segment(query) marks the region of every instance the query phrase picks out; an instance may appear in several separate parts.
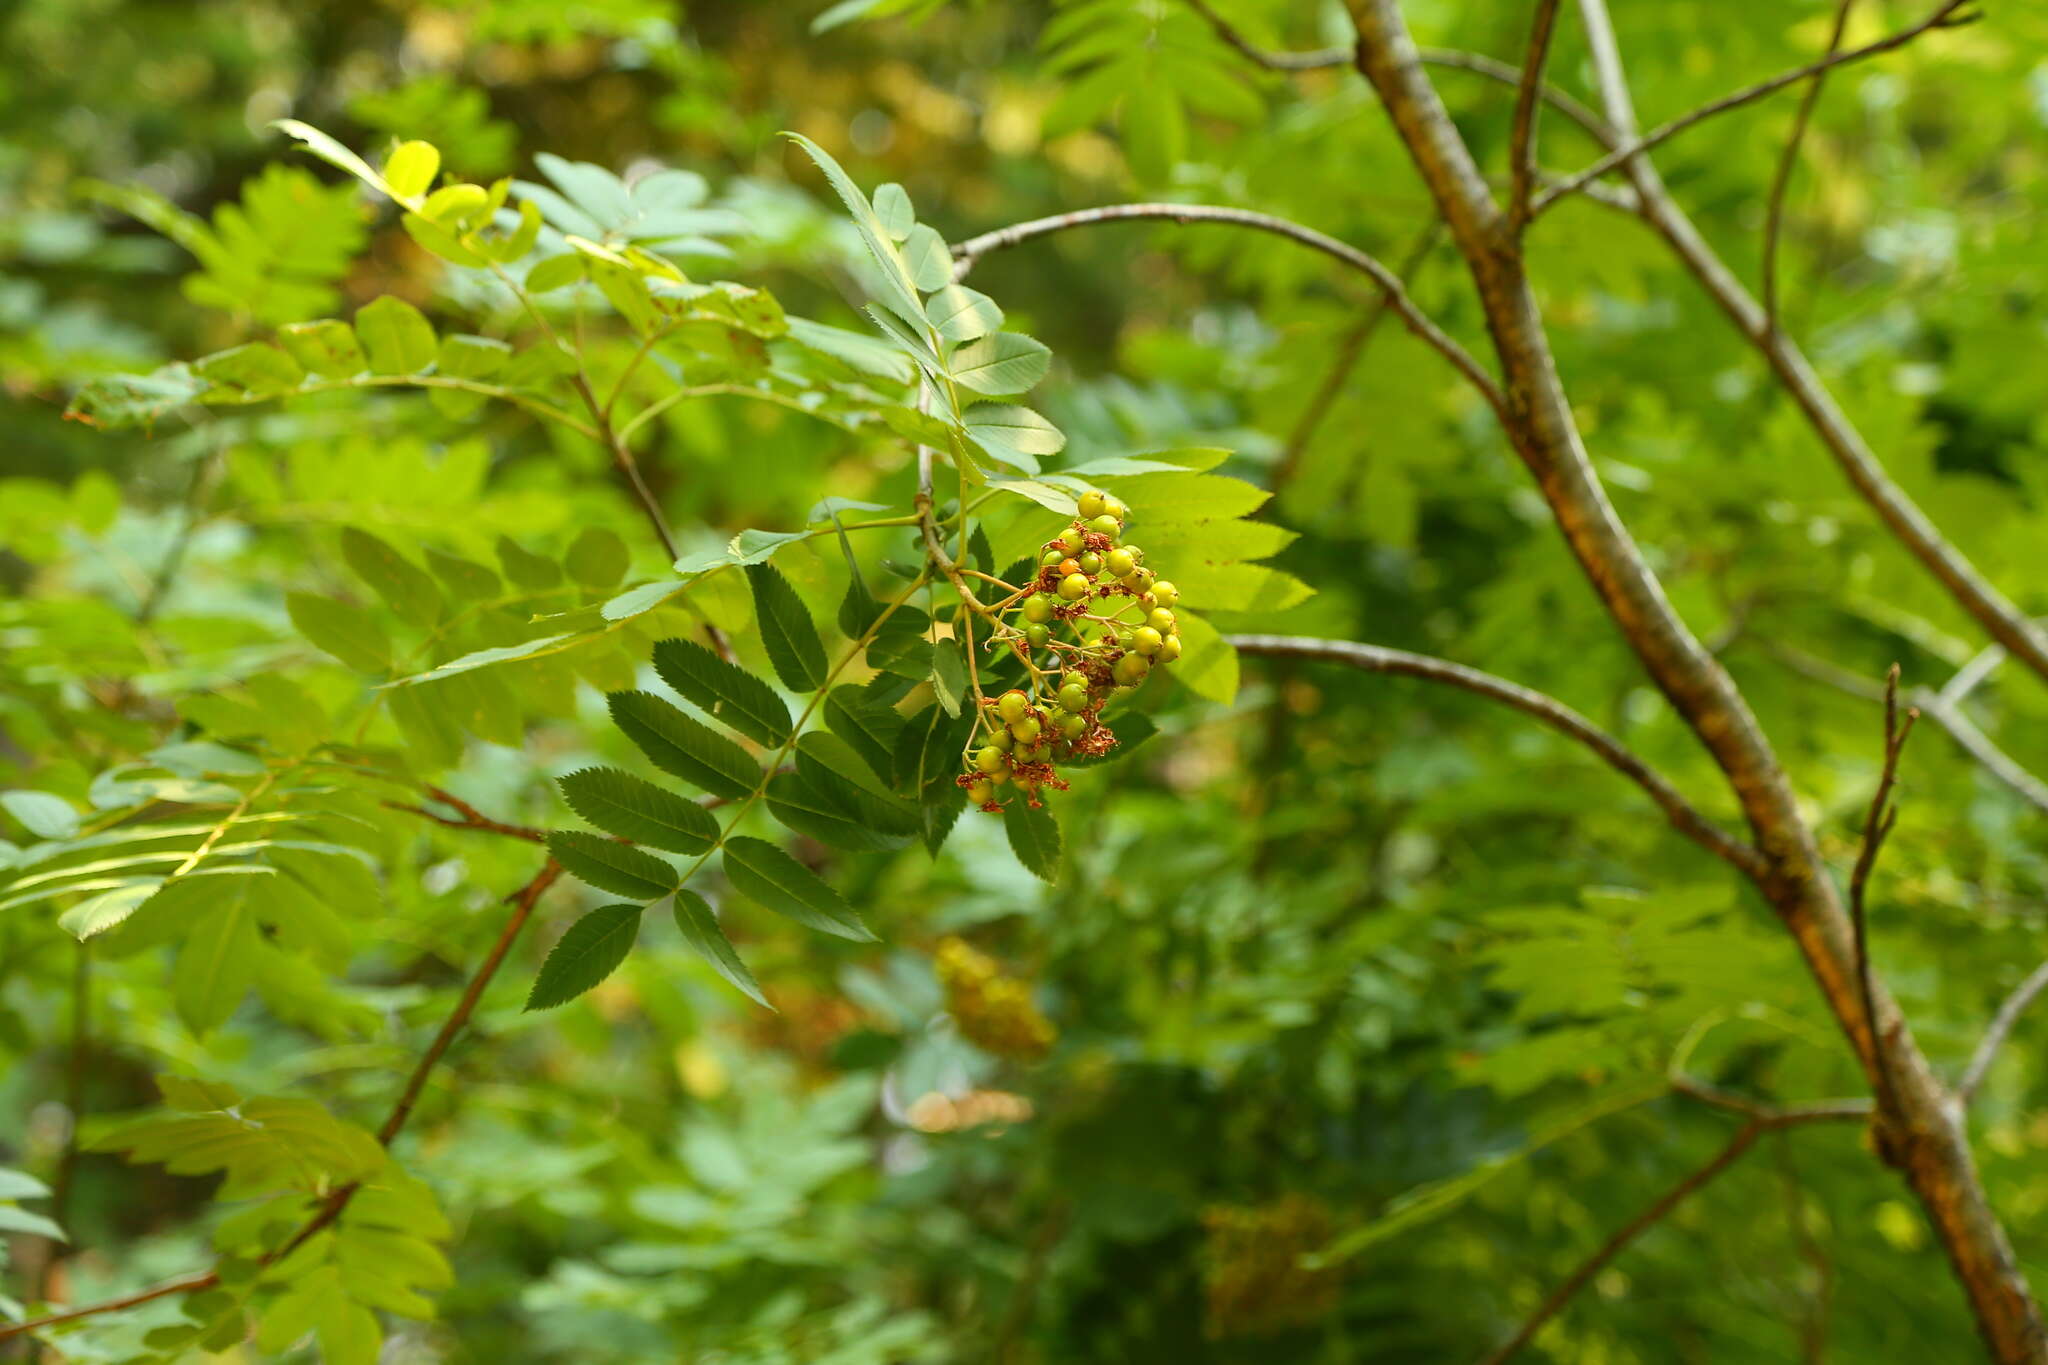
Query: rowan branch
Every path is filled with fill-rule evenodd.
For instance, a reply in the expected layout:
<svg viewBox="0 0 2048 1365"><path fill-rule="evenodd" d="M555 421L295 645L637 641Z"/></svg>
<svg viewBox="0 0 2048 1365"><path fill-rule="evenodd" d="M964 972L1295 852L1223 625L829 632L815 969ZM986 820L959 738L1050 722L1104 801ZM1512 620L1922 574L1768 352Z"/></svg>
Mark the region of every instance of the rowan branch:
<svg viewBox="0 0 2048 1365"><path fill-rule="evenodd" d="M1792 174L1797 165L1803 141L1826 80L1824 68L1812 76L1803 93L1790 134L1779 160L1769 194L1762 249L1760 289L1766 327L1775 332L1778 328L1777 257L1785 201ZM1854 0L1838 0L1826 54L1831 58L1839 51Z"/></svg>
<svg viewBox="0 0 2048 1365"><path fill-rule="evenodd" d="M1502 678L1440 658L1356 642L1285 636L1235 635L1224 638L1242 654L1266 657L1290 657L1341 663L1366 671L1412 677L1456 687L1505 704L1534 718L1588 748L1611 767L1639 785L1666 814L1674 828L1750 877L1761 875L1764 860L1758 850L1734 838L1690 804L1666 779L1579 712L1548 696Z"/></svg>
<svg viewBox="0 0 2048 1365"><path fill-rule="evenodd" d="M1278 51L1263 48L1253 43L1204 0L1186 0L1189 6L1207 21L1220 39L1255 64L1270 70L1294 72L1348 65L1352 55L1348 48L1331 48L1299 52Z"/></svg>
<svg viewBox="0 0 2048 1365"><path fill-rule="evenodd" d="M506 899L514 908L490 953L471 978L457 1004L415 1066L403 1091L377 1132L377 1141L387 1148L408 1121L430 1074L467 1023L539 899L561 875L563 869L550 857L535 876ZM68 1322L134 1307L166 1296L201 1292L221 1283L218 1269L188 1275L138 1292L0 1327L0 1342ZM337 1221L360 1186L350 1184L341 1186L322 1199L317 1209L288 1241L259 1258L259 1265L273 1264Z"/></svg>
<svg viewBox="0 0 2048 1365"><path fill-rule="evenodd" d="M1875 1010L1867 941L1867 887L1879 854L1896 821L1897 811L1891 803L1902 751L1920 712L1909 707L1901 720L1898 704L1899 667L1895 662L1887 672L1884 695L1884 743L1880 779L1865 816L1858 855L1849 880L1849 909L1854 936L1857 977L1877 1087L1879 1116L1889 1118L1896 1110L1896 1096L1886 1058L1887 1044Z"/></svg>
<svg viewBox="0 0 2048 1365"><path fill-rule="evenodd" d="M2020 1016L2043 991L2048 989L2048 963L2042 963L2008 996L1998 1009L1956 1087L1955 1096L1959 1106L1967 1108L1973 1101L2000 1049L2006 1041Z"/></svg>
<svg viewBox="0 0 2048 1365"><path fill-rule="evenodd" d="M1983 652L1963 668L1939 692L1919 687L1910 694L1911 704L1942 728L1974 761L2036 809L2048 814L2048 785L2004 751L1962 712L1959 703L1991 669L2004 655L1996 646ZM1827 661L1780 643L1766 646L1774 659L1796 672L1866 701L1883 702L1883 687Z"/></svg>
<svg viewBox="0 0 2048 1365"><path fill-rule="evenodd" d="M1537 198L1531 208L1531 217L1538 216L1558 200L1650 149L1708 119L1766 97L1786 87L1823 74L1837 67L1900 48L1932 29L1959 27L1981 17L1979 12L1959 13L1973 0L1943 0L1927 17L1903 30L1858 48L1832 52L1826 57L1736 91L1671 120L1638 137L1630 137L1619 146Z"/></svg>
<svg viewBox="0 0 2048 1365"><path fill-rule="evenodd" d="M1398 276L1369 253L1306 226L1268 214L1230 207L1163 203L1133 203L1086 209L1022 222L988 232L954 245L955 279L963 279L981 257L1041 236L1080 227L1135 220L1162 220L1180 224L1219 223L1270 233L1323 253L1368 276L1411 332L1448 359L1478 390L1492 408L1505 419L1504 399L1496 381L1461 345L1438 327L1408 296Z"/></svg>
<svg viewBox="0 0 2048 1365"><path fill-rule="evenodd" d="M1334 359L1294 426L1270 475L1271 486L1277 491L1292 479L1309 443L1345 385L1382 321L1391 309L1391 297L1383 292L1372 306L1341 340ZM1396 269L1404 283L1411 278L1441 237L1442 219L1433 219Z"/></svg>
<svg viewBox="0 0 2048 1365"><path fill-rule="evenodd" d="M1531 213L1530 192L1536 175L1535 142L1543 75L1556 25L1558 0L1536 0L1532 32L1520 77L1510 133L1509 165L1510 169L1509 233L1518 239Z"/></svg>
<svg viewBox="0 0 2048 1365"><path fill-rule="evenodd" d="M1482 1365L1502 1365L1526 1346L1599 1272L1639 1236L1657 1224L1694 1193L1705 1187L1742 1157L1762 1134L1804 1124L1862 1117L1868 1110L1849 1112L1834 1104L1765 1111L1749 1119L1717 1153L1679 1180L1640 1213L1614 1232L1555 1288L1506 1342L1482 1359Z"/></svg>
<svg viewBox="0 0 2048 1365"><path fill-rule="evenodd" d="M438 787L428 786L423 789L433 801L458 811L461 818L451 818L420 805L389 801L382 802L386 807L413 814L452 828L485 831L533 843L546 843L546 833L537 828L498 821L484 814L468 803Z"/></svg>

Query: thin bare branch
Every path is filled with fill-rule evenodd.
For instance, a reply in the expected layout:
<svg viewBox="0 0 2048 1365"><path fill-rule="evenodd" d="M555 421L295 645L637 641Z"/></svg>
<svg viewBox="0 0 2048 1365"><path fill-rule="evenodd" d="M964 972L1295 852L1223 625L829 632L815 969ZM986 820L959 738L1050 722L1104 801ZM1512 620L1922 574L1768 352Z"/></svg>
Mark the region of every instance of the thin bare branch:
<svg viewBox="0 0 2048 1365"><path fill-rule="evenodd" d="M1510 134L1509 166L1511 183L1508 218L1510 236L1518 238L1530 215L1530 192L1536 175L1535 143L1544 71L1556 25L1559 0L1536 0L1531 37L1520 76Z"/></svg>
<svg viewBox="0 0 2048 1365"><path fill-rule="evenodd" d="M1980 654L1960 671L1940 692L1915 688L1910 698L1913 705L1942 728L1967 754L2029 804L2048 814L2048 784L2017 762L1970 720L1951 696L1965 696L1988 669L1979 667L1986 654ZM1856 674L1796 648L1776 643L1767 646L1768 652L1782 664L1796 672L1867 701L1883 702L1883 688ZM2004 652L1998 649L1992 660L2004 658Z"/></svg>
<svg viewBox="0 0 2048 1365"><path fill-rule="evenodd" d="M1779 160L1770 191L1763 239L1760 289L1766 327L1775 332L1778 328L1777 256L1782 226L1784 204L1792 175L1797 165L1804 138L1825 83L1827 72L1825 67L1814 74L1804 90L1791 132ZM1826 54L1830 58L1838 53L1855 0L1838 0Z"/></svg>
<svg viewBox="0 0 2048 1365"><path fill-rule="evenodd" d="M1478 75L1513 88L1521 88L1522 72L1510 64L1484 55L1455 49L1419 48L1416 55L1423 64ZM1611 146L1615 140L1613 131L1598 114L1568 94L1547 83L1539 86L1542 100L1585 130L1604 145Z"/></svg>
<svg viewBox="0 0 2048 1365"><path fill-rule="evenodd" d="M1272 215L1232 207L1162 203L1133 203L1086 209L1022 222L976 236L953 246L956 278L964 278L982 256L1042 236L1080 227L1135 220L1161 220L1180 224L1211 223L1232 225L1274 234L1329 256L1369 276L1410 331L1438 351L1474 385L1498 415L1504 415L1504 401L1498 384L1459 343L1444 332L1410 300L1398 276L1372 255L1321 232Z"/></svg>
<svg viewBox="0 0 2048 1365"><path fill-rule="evenodd" d="M535 876L506 899L514 908L492 949L473 975L457 1004L415 1066L402 1093L377 1133L378 1142L387 1147L407 1123L432 1070L468 1021L538 901L563 873L561 867L550 857ZM168 1296L202 1292L221 1283L217 1269L181 1277L138 1292L12 1324L0 1324L0 1342L68 1322L129 1308ZM262 1265L281 1259L337 1220L352 1199L358 1187L352 1184L340 1187L320 1201L318 1208L290 1239L261 1258Z"/></svg>
<svg viewBox="0 0 2048 1365"><path fill-rule="evenodd" d="M1539 215L1555 202L1651 148L1712 117L1759 100L1787 87L1840 66L1901 48L1928 31L1962 25L1979 17L1978 12L1960 13L1973 0L1944 0L1923 20L1884 38L1854 49L1832 52L1829 56L1736 91L1671 120L1638 137L1632 137L1585 168L1539 196L1532 206L1531 217Z"/></svg>
<svg viewBox="0 0 2048 1365"><path fill-rule="evenodd" d="M1897 811L1891 803L1903 748L1920 713L1910 707L1901 718L1898 706L1899 667L1895 662L1887 672L1884 691L1884 741L1880 780L1866 813L1858 855L1850 876L1848 905L1854 935L1856 966L1864 1018L1874 1056L1879 1111L1881 1118L1891 1118L1896 1112L1896 1095L1886 1058L1887 1043L1875 1009L1868 949L1867 887L1878 856L1895 823Z"/></svg>
<svg viewBox="0 0 2048 1365"><path fill-rule="evenodd" d="M1708 1105L1742 1115L1753 1122L1766 1127L1782 1127L1822 1121L1861 1121L1869 1119L1874 1112L1873 1102L1866 1098L1829 1099L1794 1105L1775 1105L1749 1098L1682 1074L1671 1076L1671 1085L1674 1092Z"/></svg>
<svg viewBox="0 0 2048 1365"><path fill-rule="evenodd" d="M390 801L383 802L386 807L410 813L452 828L485 831L533 843L546 843L546 833L537 828L498 821L484 814L468 803L438 787L429 786L424 788L431 800L458 811L461 818L449 817L419 805Z"/></svg>
<svg viewBox="0 0 2048 1365"><path fill-rule="evenodd" d="M1205 0L1187 0L1188 5L1207 21L1220 39L1255 64L1270 70L1294 72L1349 65L1351 59L1350 49L1332 48L1298 52L1279 51L1262 48L1250 41Z"/></svg>
<svg viewBox="0 0 2048 1365"><path fill-rule="evenodd" d="M1360 360L1376 330L1391 309L1391 297L1383 292L1372 306L1339 343L1335 357L1289 435L1279 460L1274 465L1269 480L1276 491L1291 480L1309 443ZM1404 283L1411 280L1419 266L1441 237L1442 221L1434 218L1396 269Z"/></svg>
<svg viewBox="0 0 2048 1365"><path fill-rule="evenodd" d="M1956 1102L1965 1109L1972 1103L2000 1049L2006 1041L2020 1016L2043 991L2048 989L2048 963L2043 963L2016 988L2000 1006L1956 1087Z"/></svg>
<svg viewBox="0 0 2048 1365"><path fill-rule="evenodd" d="M1369 672L1407 676L1456 687L1503 703L1534 718L1592 750L1603 761L1639 785L1666 814L1675 828L1747 875L1758 875L1763 865L1758 851L1734 838L1690 804L1666 779L1577 711L1548 696L1502 678L1440 658L1356 642L1286 636L1238 635L1225 638L1242 654L1266 657L1291 657L1340 663Z"/></svg>

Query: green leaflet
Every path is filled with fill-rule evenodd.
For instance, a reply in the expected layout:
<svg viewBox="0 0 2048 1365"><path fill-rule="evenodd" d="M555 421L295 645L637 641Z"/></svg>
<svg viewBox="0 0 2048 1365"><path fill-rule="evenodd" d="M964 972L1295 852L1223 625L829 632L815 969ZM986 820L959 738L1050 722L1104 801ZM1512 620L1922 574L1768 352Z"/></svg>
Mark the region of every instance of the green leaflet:
<svg viewBox="0 0 2048 1365"><path fill-rule="evenodd" d="M392 661L390 643L381 626L364 610L327 597L295 591L286 595L287 610L295 627L313 645L359 671L376 675L389 671Z"/></svg>
<svg viewBox="0 0 2048 1365"><path fill-rule="evenodd" d="M743 749L658 697L643 691L610 693L608 701L613 721L657 767L714 795L740 800L752 792L761 775L759 766Z"/></svg>
<svg viewBox="0 0 2048 1365"><path fill-rule="evenodd" d="M1034 809L1023 799L1009 801L1004 808L1003 819L1006 835L1013 851L1026 868L1041 879L1050 883L1057 883L1062 843L1059 827L1051 811L1043 807Z"/></svg>
<svg viewBox="0 0 2048 1365"><path fill-rule="evenodd" d="M567 930L549 952L524 1007L527 1011L554 1007L582 995L610 975L627 956L637 936L643 906L635 904L613 904L591 910Z"/></svg>
<svg viewBox="0 0 2048 1365"><path fill-rule="evenodd" d="M443 607L442 595L430 575L377 536L349 526L341 532L340 548L351 569L368 584L403 621L422 628L432 626L440 617Z"/></svg>
<svg viewBox="0 0 2048 1365"><path fill-rule="evenodd" d="M593 768L577 771L560 779L558 784L567 802L581 817L605 831L656 849L686 854L704 853L718 841L718 822L702 806L617 769Z"/></svg>
<svg viewBox="0 0 2048 1365"><path fill-rule="evenodd" d="M701 709L757 742L771 746L783 744L792 734L788 708L765 682L694 641L672 638L656 643L653 653L655 669L665 683Z"/></svg>
<svg viewBox="0 0 2048 1365"><path fill-rule="evenodd" d="M565 870L596 888L645 902L657 900L674 889L678 881L676 870L663 860L599 834L582 831L553 831L548 834L548 848Z"/></svg>
<svg viewBox="0 0 2048 1365"><path fill-rule="evenodd" d="M756 903L820 932L860 942L878 941L839 892L782 850L758 838L740 836L727 839L724 852L724 869L734 889Z"/></svg>
<svg viewBox="0 0 2048 1365"><path fill-rule="evenodd" d="M762 642L779 679L793 691L812 691L824 685L828 668L823 643L810 614L780 571L768 563L747 564L746 573L753 596Z"/></svg>
<svg viewBox="0 0 2048 1365"><path fill-rule="evenodd" d="M711 908L702 897L686 889L679 889L671 899L673 918L686 943L706 960L720 976L758 1004L773 1009L753 977L721 929Z"/></svg>
<svg viewBox="0 0 2048 1365"><path fill-rule="evenodd" d="M394 296L385 295L373 300L358 310L353 323L373 374L394 376L424 373L433 365L437 353L435 333L430 323L416 307Z"/></svg>

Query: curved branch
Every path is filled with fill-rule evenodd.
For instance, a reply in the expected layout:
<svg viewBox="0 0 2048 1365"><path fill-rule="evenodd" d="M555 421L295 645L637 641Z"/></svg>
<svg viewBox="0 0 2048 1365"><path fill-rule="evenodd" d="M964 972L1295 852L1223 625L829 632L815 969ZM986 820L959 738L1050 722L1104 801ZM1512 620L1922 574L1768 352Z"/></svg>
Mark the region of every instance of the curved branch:
<svg viewBox="0 0 2048 1365"><path fill-rule="evenodd" d="M1802 95L1790 135L1780 157L1769 194L1762 249L1760 288L1766 325L1775 332L1779 313L1777 289L1777 253L1782 227L1784 203L1807 130L1825 84L1826 68L1814 74ZM1854 0L1838 0L1826 55L1832 57L1839 51Z"/></svg>
<svg viewBox="0 0 2048 1365"><path fill-rule="evenodd" d="M1979 17L1977 13L1957 14L1972 0L1944 0L1920 22L1862 47L1839 52L1739 90L1667 122L1638 137L1631 138L1581 171L1545 192L1532 206L1531 217L1539 215L1553 203L1651 148L1712 117L1746 105L1806 79L1817 77L1836 67L1897 49L1933 29L1961 26Z"/></svg>
<svg viewBox="0 0 2048 1365"><path fill-rule="evenodd" d="M1349 65L1352 53L1346 48L1331 48L1299 52L1268 50L1255 45L1204 0L1187 0L1188 5L1207 21L1220 39L1255 64L1270 70L1291 72Z"/></svg>
<svg viewBox="0 0 2048 1365"><path fill-rule="evenodd" d="M1162 220L1180 224L1213 223L1244 227L1277 235L1329 256L1370 277L1411 332L1445 356L1476 387L1496 413L1505 419L1504 400L1499 386L1478 362L1413 303L1396 274L1370 254L1309 227L1271 215L1232 207L1162 203L1133 203L1086 209L1022 222L981 234L953 246L956 279L964 278L982 256L1042 236L1079 227L1134 220Z"/></svg>
<svg viewBox="0 0 2048 1365"><path fill-rule="evenodd" d="M2021 1014L2048 986L2048 963L2042 963L2002 1003L1956 1087L1956 1102L1965 1109L1972 1102L1997 1054L2007 1039Z"/></svg>
<svg viewBox="0 0 2048 1365"><path fill-rule="evenodd" d="M1509 165L1510 169L1509 232L1518 237L1531 214L1530 190L1537 174L1534 158L1539 96L1544 84L1543 71L1549 53L1557 19L1558 0L1536 0L1531 39L1519 79L1510 133Z"/></svg>
<svg viewBox="0 0 2048 1365"><path fill-rule="evenodd" d="M387 1148L407 1122L431 1072L467 1022L540 898L561 875L563 868L550 857L532 879L505 899L515 907L492 949L472 977L458 1003L412 1071L403 1092L377 1133L377 1141ZM117 1311L173 1295L203 1292L221 1283L218 1269L191 1274L138 1292L12 1324L0 1324L0 1342L75 1320ZM262 1257L260 1263L268 1265L284 1257L338 1219L359 1187L352 1184L336 1188L289 1240Z"/></svg>
<svg viewBox="0 0 2048 1365"><path fill-rule="evenodd" d="M1534 718L1592 750L1603 761L1639 785L1668 816L1673 826L1708 850L1750 876L1760 876L1764 861L1757 850L1735 839L1691 805L1668 781L1583 715L1555 699L1502 678L1443 659L1355 642L1287 636L1235 635L1224 638L1242 653L1266 657L1293 657L1341 663L1370 672L1407 676L1453 686L1503 703Z"/></svg>

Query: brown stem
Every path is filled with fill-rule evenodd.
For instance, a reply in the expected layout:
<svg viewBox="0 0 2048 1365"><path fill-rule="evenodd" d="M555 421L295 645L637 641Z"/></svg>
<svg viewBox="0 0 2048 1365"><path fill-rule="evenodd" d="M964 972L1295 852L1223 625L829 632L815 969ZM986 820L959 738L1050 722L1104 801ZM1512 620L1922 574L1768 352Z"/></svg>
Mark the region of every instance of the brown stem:
<svg viewBox="0 0 2048 1365"><path fill-rule="evenodd" d="M378 1142L387 1147L407 1123L430 1073L471 1016L542 894L557 881L563 870L551 857L533 878L507 898L514 908L492 949L472 977L454 1009L412 1071L404 1090L377 1133ZM169 1281L146 1290L12 1324L0 1325L0 1342L67 1322L136 1306L165 1296L200 1292L221 1283L218 1271L210 1270ZM359 1187L353 1184L341 1186L323 1198L317 1210L286 1243L259 1258L267 1266L288 1254L338 1220Z"/></svg>
<svg viewBox="0 0 2048 1365"><path fill-rule="evenodd" d="M1518 239L1530 215L1530 191L1536 174L1535 139L1544 70L1557 20L1558 0L1536 0L1532 34L1519 81L1511 127L1509 161L1511 183L1509 199L1508 234Z"/></svg>
<svg viewBox="0 0 2048 1365"><path fill-rule="evenodd" d="M1506 1342L1485 1357L1481 1365L1501 1365L1516 1354L1569 1303L1574 1296L1636 1238L1668 1216L1679 1204L1707 1185L1741 1158L1763 1133L1809 1123L1830 1121L1844 1117L1829 1106L1816 1109L1794 1108L1774 1111L1746 1122L1714 1156L1678 1181L1648 1207L1612 1234L1559 1284Z"/></svg>
<svg viewBox="0 0 2048 1365"><path fill-rule="evenodd" d="M390 801L382 802L386 807L414 814L451 828L480 830L534 843L546 843L546 833L537 828L498 821L484 814L468 803L438 787L429 786L424 789L434 801L458 811L462 818L456 819L438 813L419 805Z"/></svg>
<svg viewBox="0 0 2048 1365"><path fill-rule="evenodd" d="M1242 654L1266 657L1291 657L1341 663L1370 672L1403 675L1452 686L1498 701L1536 719L1590 749L1607 764L1642 787L1677 829L1748 876L1760 875L1764 864L1757 850L1738 841L1697 810L1667 780L1580 713L1546 695L1482 671L1439 658L1361 643L1304 637L1233 635L1224 638Z"/></svg>
<svg viewBox="0 0 2048 1365"><path fill-rule="evenodd" d="M1883 1030L1879 1027L1873 1001L1871 972L1867 942L1867 887L1878 856L1895 823L1897 811L1890 803L1897 779L1898 763L1919 711L1909 709L1901 723L1897 702L1900 668L1895 662L1887 673L1884 694L1884 745L1880 779L1866 814L1858 854L1849 882L1849 909L1853 931L1860 998L1874 1053L1874 1065L1880 1119L1888 1122L1895 1108Z"/></svg>
<svg viewBox="0 0 2048 1365"><path fill-rule="evenodd" d="M963 278L982 256L1045 235L1080 227L1135 220L1162 220L1180 224L1219 223L1272 233L1329 256L1370 277L1411 332L1438 351L1473 384L1498 414L1502 412L1502 395L1493 378L1453 339L1411 301L1397 275L1369 253L1308 227L1268 214L1230 207L1165 203L1133 203L1085 209L1018 223L973 237L953 246L956 278Z"/></svg>
<svg viewBox="0 0 2048 1365"><path fill-rule="evenodd" d="M1475 281L1502 373L1508 408L1504 426L1596 593L1651 677L1721 767L1745 812L1765 862L1756 884L1783 922L1873 1085L1883 1064L1893 1091L1895 1114L1880 1154L1904 1172L1962 1283L1992 1358L2010 1365L2048 1363L2038 1308L1983 1187L1952 1102L1886 992L1873 982L1869 1010L1863 1009L1852 928L1841 898L1773 750L1741 692L1678 616L1617 516L1590 463L1551 354L1541 312L1483 178L1425 74L1395 0L1348 0L1360 34L1359 67L1376 91L1442 213ZM1602 0L1581 0L1611 122L1627 138L1633 114L1614 99L1619 70Z"/></svg>
<svg viewBox="0 0 2048 1365"><path fill-rule="evenodd" d="M1813 75L1802 96L1787 143L1781 154L1770 190L1763 240L1760 279L1760 289L1766 327L1775 332L1778 327L1777 255L1782 228L1784 203L1806 133L1825 83L1827 70L1823 68ZM1839 51L1854 0L1838 0L1826 55L1831 58Z"/></svg>

